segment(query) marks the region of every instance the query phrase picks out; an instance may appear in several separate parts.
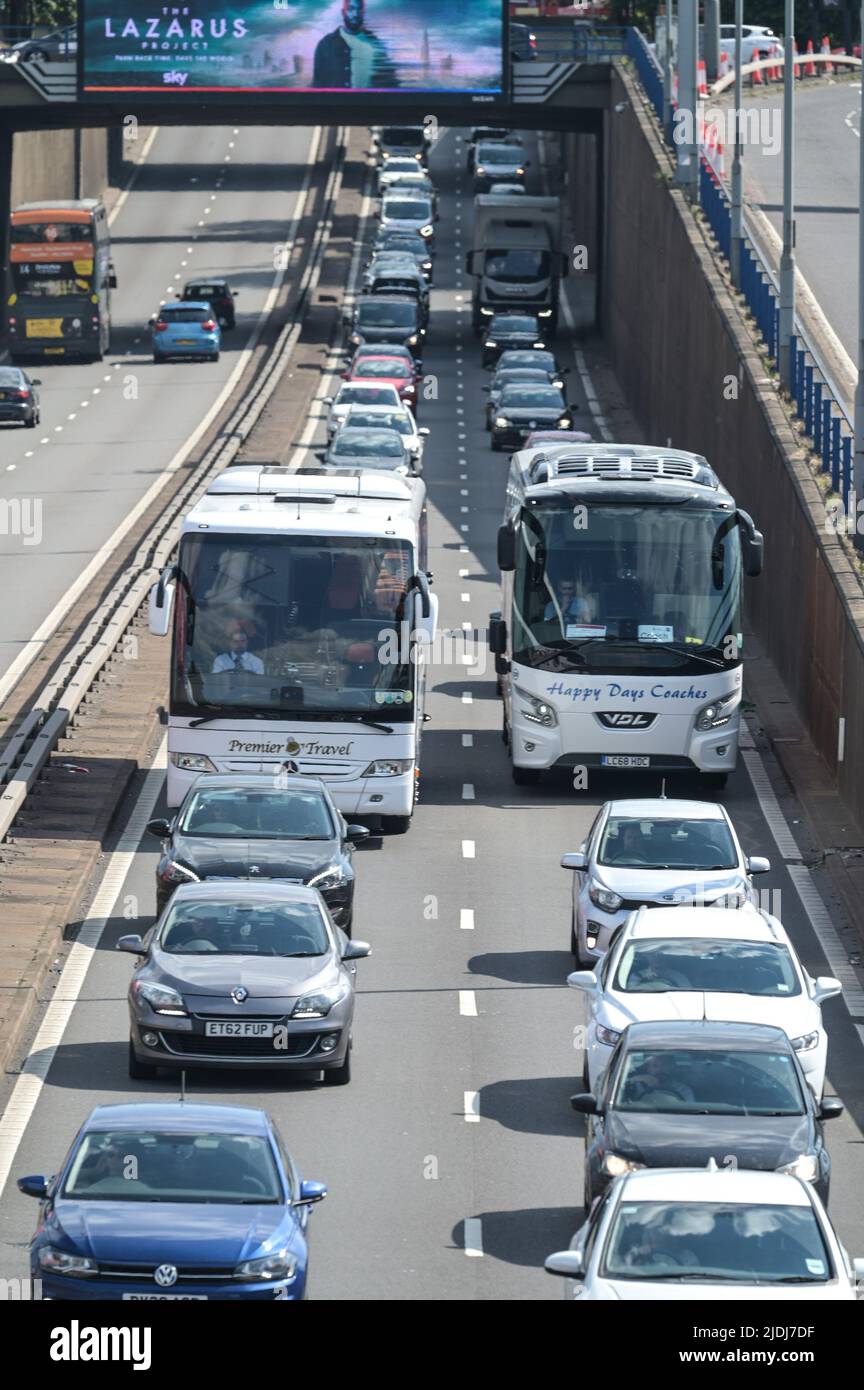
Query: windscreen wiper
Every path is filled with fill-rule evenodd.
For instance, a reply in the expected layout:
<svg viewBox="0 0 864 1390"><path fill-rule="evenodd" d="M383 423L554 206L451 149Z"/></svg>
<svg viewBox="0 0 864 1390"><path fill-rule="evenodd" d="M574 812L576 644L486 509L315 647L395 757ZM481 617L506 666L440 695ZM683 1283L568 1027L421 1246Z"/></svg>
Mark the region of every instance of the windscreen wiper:
<svg viewBox="0 0 864 1390"><path fill-rule="evenodd" d="M372 728L389 734L394 732L393 726L388 726L375 720L368 716L361 713L353 716L358 722L362 722Z"/></svg>

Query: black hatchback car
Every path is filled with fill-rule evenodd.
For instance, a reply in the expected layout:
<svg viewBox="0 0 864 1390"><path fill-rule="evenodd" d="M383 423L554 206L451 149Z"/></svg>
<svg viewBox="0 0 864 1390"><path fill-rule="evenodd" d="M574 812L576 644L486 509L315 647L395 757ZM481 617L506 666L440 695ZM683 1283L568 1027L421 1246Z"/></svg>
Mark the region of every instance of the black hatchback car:
<svg viewBox="0 0 864 1390"><path fill-rule="evenodd" d="M642 1168L705 1168L710 1160L747 1169L789 1172L812 1183L827 1205L831 1164L824 1140L822 1122L841 1115L844 1107L835 1097L816 1101L805 1079L792 1042L781 1028L759 1024L678 1021L632 1023L620 1036L596 1095L583 1094L572 1097L572 1108L591 1117L586 1141L585 1200L586 1210L616 1176Z"/></svg>
<svg viewBox="0 0 864 1390"><path fill-rule="evenodd" d="M492 449L497 450L507 447L518 448L530 433L540 428L559 428L563 431L572 429L574 408L567 404L561 390L551 384L513 383L505 386L498 397L491 419Z"/></svg>
<svg viewBox="0 0 864 1390"><path fill-rule="evenodd" d="M162 852L156 868L156 906L160 915L178 884L213 879L248 879L259 884L274 880L315 887L321 894L337 926L350 935L354 895L353 845L367 838L370 832L363 826L346 824L322 781L286 774L275 778L269 774L206 774L196 780L171 821L160 818L149 821L148 830L162 840Z"/></svg>
<svg viewBox="0 0 864 1390"><path fill-rule="evenodd" d="M494 365L504 351L514 349L545 349L546 345L542 330L536 316L526 314L502 313L493 315L488 324L482 346L482 362L484 366Z"/></svg>
<svg viewBox="0 0 864 1390"><path fill-rule="evenodd" d="M181 298L188 301L203 301L211 303L214 315L220 326L230 330L234 328L236 319L235 308L235 299L238 292L230 287L226 279L208 279L188 282L184 287Z"/></svg>
<svg viewBox="0 0 864 1390"><path fill-rule="evenodd" d="M39 379L31 379L21 368L3 365L0 369L0 420L19 423L29 428L34 428L41 418L38 393L34 389L42 383Z"/></svg>

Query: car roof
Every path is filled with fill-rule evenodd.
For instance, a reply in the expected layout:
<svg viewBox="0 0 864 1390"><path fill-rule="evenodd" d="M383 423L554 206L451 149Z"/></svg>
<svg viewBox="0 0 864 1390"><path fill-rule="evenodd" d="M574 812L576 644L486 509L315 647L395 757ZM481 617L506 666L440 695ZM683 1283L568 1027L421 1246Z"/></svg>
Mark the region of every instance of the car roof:
<svg viewBox="0 0 864 1390"><path fill-rule="evenodd" d="M628 927L628 939L707 938L733 941L770 942L786 942L786 934L779 921L761 912L751 904L738 908L681 905L651 908L639 913Z"/></svg>
<svg viewBox="0 0 864 1390"><path fill-rule="evenodd" d="M607 803L610 816L632 817L636 819L697 819L727 822L725 812L719 804L705 801L678 799L668 799L667 798L639 798L617 799Z"/></svg>
<svg viewBox="0 0 864 1390"><path fill-rule="evenodd" d="M373 441L385 441L391 445L394 438L401 439L398 433L386 427L366 426L350 426L346 424L334 435L331 448L338 450L339 441L349 440L353 437L362 436Z"/></svg>
<svg viewBox="0 0 864 1390"><path fill-rule="evenodd" d="M103 1131L108 1129L136 1131L159 1128L172 1131L268 1135L271 1121L263 1109L244 1106L184 1101L154 1102L137 1100L133 1103L102 1104L95 1107L84 1123L84 1132Z"/></svg>
<svg viewBox="0 0 864 1390"><path fill-rule="evenodd" d="M679 1168L644 1170L625 1175L620 1181L621 1198L626 1201L721 1202L798 1206L805 1207L812 1205L806 1183L793 1175L767 1171L726 1168L716 1170Z"/></svg>
<svg viewBox="0 0 864 1390"><path fill-rule="evenodd" d="M265 790L317 792L327 798L328 792L321 779L292 774L289 780L286 776L286 785L275 785L273 773L250 773L246 774L214 773L206 773L200 775L191 786L187 796L196 791L214 789Z"/></svg>
<svg viewBox="0 0 864 1390"><path fill-rule="evenodd" d="M216 286L227 286L228 282L226 278L213 276L202 276L193 278L186 282L187 287L204 284L208 284Z"/></svg>
<svg viewBox="0 0 864 1390"><path fill-rule="evenodd" d="M292 903L319 903L318 890L306 886L271 880L259 883L251 880L217 879L210 878L197 882L179 884L172 895L172 902L198 899L206 901L216 898L228 904L261 901Z"/></svg>
<svg viewBox="0 0 864 1390"><path fill-rule="evenodd" d="M160 307L160 312L183 309L182 310L186 311L191 308L197 308L208 312L211 308L209 301L199 300L177 300L163 303Z"/></svg>
<svg viewBox="0 0 864 1390"><path fill-rule="evenodd" d="M625 1040L628 1047L642 1047L739 1050L751 1048L754 1044L790 1051L793 1046L783 1029L773 1025L745 1022L719 1022L711 1020L676 1020L641 1020L632 1023L625 1029Z"/></svg>

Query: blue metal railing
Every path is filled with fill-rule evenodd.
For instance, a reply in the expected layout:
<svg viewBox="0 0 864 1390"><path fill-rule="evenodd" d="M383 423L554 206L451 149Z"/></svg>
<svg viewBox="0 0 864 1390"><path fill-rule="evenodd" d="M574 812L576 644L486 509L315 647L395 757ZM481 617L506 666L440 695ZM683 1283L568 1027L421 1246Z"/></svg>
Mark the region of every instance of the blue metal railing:
<svg viewBox="0 0 864 1390"><path fill-rule="evenodd" d="M802 420L815 454L820 455L822 471L830 474L832 490L840 495L850 515L855 513L852 492L852 423L843 403L808 346L795 335L791 347L791 395L798 418ZM773 272L745 232L741 258L741 291L771 360L777 365L779 346L779 300ZM699 203L723 257L729 262L731 255L731 205L721 177L703 154L700 158ZM633 27L627 34L626 55L633 63L646 94L662 127L663 105L663 73L643 34ZM667 144L672 145L671 129L662 133Z"/></svg>

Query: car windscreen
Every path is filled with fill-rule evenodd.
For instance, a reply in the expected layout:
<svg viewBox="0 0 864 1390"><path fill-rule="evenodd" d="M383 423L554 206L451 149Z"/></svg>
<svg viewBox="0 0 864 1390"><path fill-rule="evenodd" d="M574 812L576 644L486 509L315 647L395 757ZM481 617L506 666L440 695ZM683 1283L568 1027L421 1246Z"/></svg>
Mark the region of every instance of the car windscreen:
<svg viewBox="0 0 864 1390"><path fill-rule="evenodd" d="M818 1284L827 1282L834 1274L831 1258L812 1206L713 1201L689 1201L679 1198L673 1202L621 1201L613 1215L599 1267L599 1277L611 1280L667 1280L686 1283L690 1278L703 1282Z"/></svg>
<svg viewBox="0 0 864 1390"><path fill-rule="evenodd" d="M336 402L341 406L354 403L370 405L393 405L398 403L398 394L395 387L389 384L380 386L364 385L349 385L341 387Z"/></svg>
<svg viewBox="0 0 864 1390"><path fill-rule="evenodd" d="M531 317L519 315L498 315L492 320L489 332L491 338L497 333L502 335L515 334L537 335L538 330L537 321Z"/></svg>
<svg viewBox="0 0 864 1390"><path fill-rule="evenodd" d="M269 1142L262 1136L242 1134L196 1133L183 1130L176 1133L142 1130L101 1131L85 1134L73 1158L62 1189L63 1198L79 1201L177 1202L203 1204L273 1204L286 1200Z"/></svg>
<svg viewBox="0 0 864 1390"><path fill-rule="evenodd" d="M162 952L174 955L293 957L323 956L331 949L321 910L316 902L263 902L233 899L226 901L215 897L207 901L175 901L170 905L160 933L159 944Z"/></svg>
<svg viewBox="0 0 864 1390"><path fill-rule="evenodd" d="M680 819L664 818L657 819L610 816L604 829L597 856L598 863L613 867L713 871L738 868L738 858L730 831L725 821L719 819L685 818Z"/></svg>
<svg viewBox="0 0 864 1390"><path fill-rule="evenodd" d="M418 162L415 158L407 157L396 157L388 160L382 171L387 174L423 174Z"/></svg>
<svg viewBox="0 0 864 1390"><path fill-rule="evenodd" d="M547 351L539 349L512 349L503 353L498 360L498 371L511 367L526 366L541 367L550 374L555 371L555 362L553 354Z"/></svg>
<svg viewBox="0 0 864 1390"><path fill-rule="evenodd" d="M496 142L478 145L475 158L477 164L516 166L524 163L525 155L523 147Z"/></svg>
<svg viewBox="0 0 864 1390"><path fill-rule="evenodd" d="M413 427L411 422L405 414L397 413L387 414L355 412L352 410L346 418L345 427L370 428L386 429L397 432L400 436L413 434Z"/></svg>
<svg viewBox="0 0 864 1390"><path fill-rule="evenodd" d="M497 372L493 378L491 385L493 391L501 391L507 386L522 382L532 382L549 385L549 374L542 369L526 368L508 369L503 372Z"/></svg>
<svg viewBox="0 0 864 1390"><path fill-rule="evenodd" d="M224 788L205 788L192 791L181 813L178 829L183 835L216 838L292 839L313 840L332 839L335 833L328 807L322 795L313 791Z"/></svg>
<svg viewBox="0 0 864 1390"><path fill-rule="evenodd" d="M343 429L336 435L331 450L331 456L358 458L370 457L379 457L401 459L404 453L400 437L390 430L364 431L358 430L349 432Z"/></svg>
<svg viewBox="0 0 864 1390"><path fill-rule="evenodd" d="M354 375L361 377L382 377L398 379L407 379L413 377L413 374L404 360L397 359L383 360L371 358L366 358L359 360L354 369Z"/></svg>
<svg viewBox="0 0 864 1390"><path fill-rule="evenodd" d="M632 1113L785 1117L804 1114L804 1100L792 1057L787 1051L728 1048L633 1048L625 1053L616 1072L609 1104L616 1112Z"/></svg>
<svg viewBox="0 0 864 1390"><path fill-rule="evenodd" d="M432 217L432 210L428 201L416 199L388 198L385 202L383 208L384 216L393 219L409 221L426 222L430 221Z"/></svg>
<svg viewBox="0 0 864 1390"><path fill-rule="evenodd" d="M358 307L356 321L359 327L388 328L412 328L417 322L417 307L415 303L407 302L388 302L377 303L363 302Z"/></svg>
<svg viewBox="0 0 864 1390"><path fill-rule="evenodd" d="M782 943L740 940L735 941L705 937L665 938L630 940L623 949L617 965L613 988L621 992L639 994L684 992L738 994L770 998L790 998L801 994L801 985L789 950Z"/></svg>
<svg viewBox="0 0 864 1390"><path fill-rule="evenodd" d="M522 408L542 410L564 410L565 404L561 392L555 388L539 386L535 387L507 386L502 392L499 401L500 408Z"/></svg>
<svg viewBox="0 0 864 1390"><path fill-rule="evenodd" d="M391 145L415 146L418 150L423 148L425 144L425 135L423 126L391 126L382 128L381 139L384 144Z"/></svg>
<svg viewBox="0 0 864 1390"><path fill-rule="evenodd" d="M169 324L182 323L202 323L210 319L210 313L207 309L187 308L176 308L172 307L160 310L159 319Z"/></svg>

